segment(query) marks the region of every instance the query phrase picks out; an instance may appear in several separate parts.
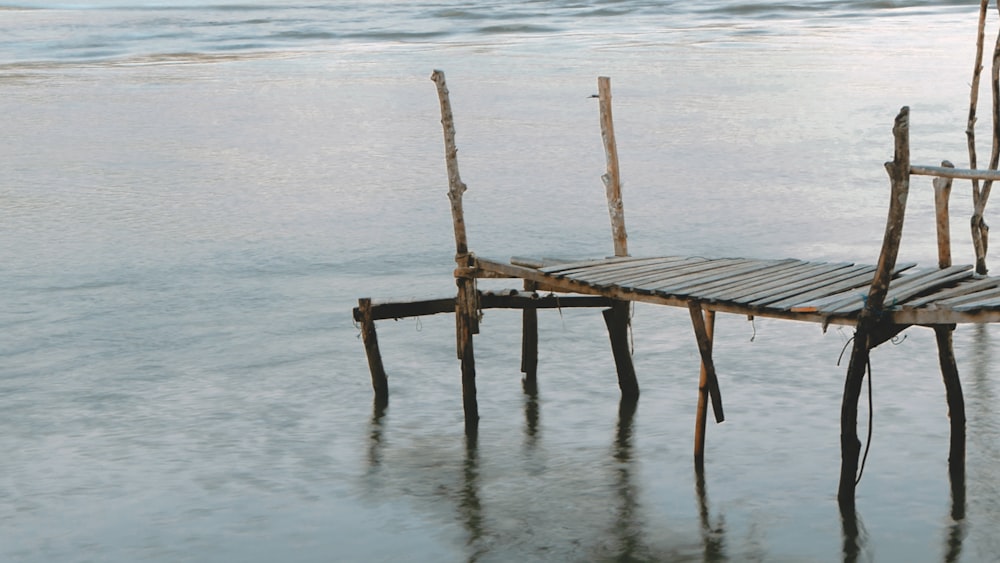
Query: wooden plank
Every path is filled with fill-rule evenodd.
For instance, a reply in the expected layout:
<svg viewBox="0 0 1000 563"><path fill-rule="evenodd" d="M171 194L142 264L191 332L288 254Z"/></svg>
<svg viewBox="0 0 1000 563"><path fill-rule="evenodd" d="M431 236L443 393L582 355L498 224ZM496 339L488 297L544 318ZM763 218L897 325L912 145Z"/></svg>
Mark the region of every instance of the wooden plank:
<svg viewBox="0 0 1000 563"><path fill-rule="evenodd" d="M1000 288L994 287L964 295L942 300L934 303L936 307L953 308L965 305L971 303L990 300L996 297L1000 294Z"/></svg>
<svg viewBox="0 0 1000 563"><path fill-rule="evenodd" d="M994 298L966 303L953 307L954 310L959 311L976 311L980 310L1000 308L1000 295Z"/></svg>
<svg viewBox="0 0 1000 563"><path fill-rule="evenodd" d="M918 283L915 280L906 284L891 284L886 297L886 301L897 303L902 303L911 298L934 288L952 284L960 280L970 278L975 275L971 265L953 266L939 270Z"/></svg>
<svg viewBox="0 0 1000 563"><path fill-rule="evenodd" d="M711 261L712 268L700 268L696 273L689 267L683 272L675 271L669 272L651 272L641 275L624 278L616 282L620 285L626 287L632 287L647 286L659 283L663 280L674 280L682 278L709 279L718 276L726 276L728 272L737 272L747 268L749 263L745 260L727 258Z"/></svg>
<svg viewBox="0 0 1000 563"><path fill-rule="evenodd" d="M713 293L723 291L729 288L738 287L751 287L770 277L783 274L789 271L802 267L804 263L793 260L785 260L781 261L755 261L752 268L748 268L742 272L734 272L728 275L711 276L704 279L673 287L672 291L681 294L695 296L706 299L713 299Z"/></svg>
<svg viewBox="0 0 1000 563"><path fill-rule="evenodd" d="M653 263L683 260L689 259L685 257L669 256L664 257L646 257L642 258L628 257L609 257L601 259L593 259L551 266L540 269L542 272L558 276L565 276L574 271L594 269L594 271L601 271L605 270L612 271L618 268L626 268L645 263Z"/></svg>
<svg viewBox="0 0 1000 563"><path fill-rule="evenodd" d="M1000 286L1000 278L983 278L966 283L962 283L952 288L947 288L920 298L908 301L904 307L918 307L930 304L939 305L942 301L989 289Z"/></svg>
<svg viewBox="0 0 1000 563"><path fill-rule="evenodd" d="M644 291L666 294L673 294L674 290L678 290L700 284L709 283L716 280L760 269L765 266L754 260L741 260L724 264L722 269L714 269L688 273L684 275L665 277L658 279L647 280L641 285Z"/></svg>
<svg viewBox="0 0 1000 563"><path fill-rule="evenodd" d="M703 259L696 259L672 257L653 258L626 260L610 260L603 264L593 264L550 273L559 277L569 277L611 275L621 272L625 272L637 268L647 266L657 266L665 268L676 267L707 261Z"/></svg>
<svg viewBox="0 0 1000 563"><path fill-rule="evenodd" d="M612 267L596 266L592 268L582 268L566 273L559 273L560 277L564 277L596 282L604 281L634 272L653 271L662 271L666 272L678 268L685 268L693 264L704 264L709 260L690 260L686 259L674 260L661 258L639 264L620 264Z"/></svg>
<svg viewBox="0 0 1000 563"><path fill-rule="evenodd" d="M827 288L845 281L853 279L874 271L874 267L862 265L863 266L851 266L826 272L810 278L805 278L769 292L765 295L755 297L746 302L755 305L766 305L795 297L822 288Z"/></svg>
<svg viewBox="0 0 1000 563"><path fill-rule="evenodd" d="M920 165L910 165L910 174L917 175L933 176L942 178L965 179L1000 181L1000 171L995 170L975 169L965 169Z"/></svg>
<svg viewBox="0 0 1000 563"><path fill-rule="evenodd" d="M869 283L869 288L861 287L851 289L824 299L820 299L810 304L816 306L821 313L831 314L836 311L845 312L856 310L853 308L856 304L859 310L863 307L870 287ZM901 276L893 279L891 283L910 283L906 280L921 279L940 270L925 268L907 276Z"/></svg>
<svg viewBox="0 0 1000 563"><path fill-rule="evenodd" d="M952 267L909 276L903 276L894 280L885 296L883 303L886 309L892 308L909 298L940 285L944 285L960 279L970 277L975 274L971 271L970 265ZM864 300L859 303L849 300L849 302L834 306L822 307L821 312L833 314L852 312L856 306L859 309L865 305Z"/></svg>
<svg viewBox="0 0 1000 563"><path fill-rule="evenodd" d="M738 259L716 259L697 263L685 264L667 268L656 273L661 279L686 279L691 276L724 267L738 261ZM637 279L626 274L595 276L590 275L575 277L579 280L595 286L603 287L608 286L622 286L620 282L630 279Z"/></svg>
<svg viewBox="0 0 1000 563"><path fill-rule="evenodd" d="M786 300L768 304L768 308L789 310L793 312L803 312L816 311L824 304L834 299L848 295L865 287L869 287L873 279L875 266L866 266L870 271L832 284L825 288L820 288ZM906 263L896 268L892 276L897 276L902 272L917 266L913 263Z"/></svg>
<svg viewBox="0 0 1000 563"><path fill-rule="evenodd" d="M812 280L817 276L833 270L849 267L850 263L838 264L822 264L803 262L790 269L765 272L767 275L758 280L718 290L702 292L706 298L717 300L731 300L745 302L752 301L757 296L761 296L787 289L790 285L807 280Z"/></svg>
<svg viewBox="0 0 1000 563"><path fill-rule="evenodd" d="M790 260L778 262L755 260L739 268L732 268L723 272L671 286L670 292L679 295L688 295L700 298L704 298L713 291L722 288L757 283L771 275L788 270L797 266L794 260ZM656 291L667 292L659 288L652 288Z"/></svg>
<svg viewBox="0 0 1000 563"><path fill-rule="evenodd" d="M596 288L572 279L562 279L549 276L535 269L522 267L480 257L476 257L478 267L517 278L534 281L545 285L554 291L592 295L601 295L616 299L628 300L666 306L686 307L692 299L666 295L641 293L637 291L618 287ZM731 303L717 303L711 305L712 311L742 315L753 315L771 318L838 325L853 324L856 318L850 315L825 315L814 312L795 312L742 305Z"/></svg>

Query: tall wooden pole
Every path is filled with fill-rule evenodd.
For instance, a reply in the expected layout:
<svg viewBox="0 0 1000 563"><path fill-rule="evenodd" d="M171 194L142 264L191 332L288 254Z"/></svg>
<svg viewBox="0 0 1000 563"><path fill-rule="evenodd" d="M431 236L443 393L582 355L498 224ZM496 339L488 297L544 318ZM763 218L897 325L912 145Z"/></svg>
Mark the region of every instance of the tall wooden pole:
<svg viewBox="0 0 1000 563"><path fill-rule="evenodd" d="M627 244L618 157L613 122L610 77L598 77L601 133L606 157L606 173L601 177L605 187L613 237L615 256L628 256ZM604 311L604 317L608 330L623 399L636 399L640 394L628 342L630 303L626 301L615 301L610 309Z"/></svg>
<svg viewBox="0 0 1000 563"><path fill-rule="evenodd" d="M475 367L473 348L473 334L478 333L478 302L475 281L475 258L469 253L465 227L462 197L467 188L459 175L454 123L447 85L443 71L435 70L430 78L436 83L439 97L445 146L446 163L449 181L449 198L451 205L456 246L456 283L459 291L456 300L456 319L457 353L461 363L464 413L467 431L474 429L479 419L476 394Z"/></svg>
<svg viewBox="0 0 1000 563"><path fill-rule="evenodd" d="M886 328L882 320L882 309L898 253L904 220L909 186L910 153L909 148L909 108L904 106L896 117L893 131L895 143L894 160L885 164L891 180L891 196L883 243L876 271L865 305L860 314L854 337L853 347L845 383L841 416L841 447L842 461L838 499L843 508L853 508L855 501L856 479L861 445L857 435L857 423L858 403L870 351L881 340L876 331Z"/></svg>

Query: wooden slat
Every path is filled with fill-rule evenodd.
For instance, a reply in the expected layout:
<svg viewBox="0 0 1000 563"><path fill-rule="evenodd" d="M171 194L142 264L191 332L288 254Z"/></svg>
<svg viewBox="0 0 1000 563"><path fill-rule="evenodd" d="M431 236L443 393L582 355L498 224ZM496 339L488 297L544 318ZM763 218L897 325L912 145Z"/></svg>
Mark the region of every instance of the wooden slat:
<svg viewBox="0 0 1000 563"><path fill-rule="evenodd" d="M660 275L665 272L676 272L693 268L699 269L704 268L714 268L724 264L726 259L721 260L708 260L692 262L682 261L638 265L633 267L616 269L612 271L593 271L589 269L581 269L566 276L596 285L607 283L621 284L630 279L639 279L651 276Z"/></svg>
<svg viewBox="0 0 1000 563"><path fill-rule="evenodd" d="M638 288L642 288L647 291L657 291L664 283L678 290L684 289L686 294L691 294L686 288L704 284L717 283L721 280L730 279L736 276L744 275L761 269L763 265L756 261L743 260L710 270L699 272L684 276L666 278L662 276L655 278L649 278L639 281L631 286Z"/></svg>
<svg viewBox="0 0 1000 563"><path fill-rule="evenodd" d="M1000 278L982 278L966 283L961 283L957 286L939 291L920 298L908 301L904 306L914 308L930 304L939 305L946 300L957 298L970 294L986 290L1000 286Z"/></svg>
<svg viewBox="0 0 1000 563"><path fill-rule="evenodd" d="M731 265L735 261L732 259L718 259L692 264L688 264L681 267L672 268L665 270L654 278L659 279L687 279L693 276L704 275L704 272L711 271ZM579 280L598 286L621 285L619 282L630 278L624 277L603 277L595 279L588 276L585 280L582 276Z"/></svg>
<svg viewBox="0 0 1000 563"><path fill-rule="evenodd" d="M944 269L934 269L909 276L903 276L892 281L883 303L887 310L911 297L939 285L944 285L958 279L972 276L971 266L955 266ZM863 297L859 297L855 300L848 300L835 306L823 307L820 311L827 314L839 314L852 312L860 309L865 305Z"/></svg>
<svg viewBox="0 0 1000 563"><path fill-rule="evenodd" d="M851 289L842 293L823 300L817 307L818 311L824 314L845 314L860 311L868 295L871 282L865 286ZM906 276L895 277L890 284L890 288L895 288L919 282L936 273L942 271L935 268L925 268ZM800 308L796 307L793 311Z"/></svg>
<svg viewBox="0 0 1000 563"><path fill-rule="evenodd" d="M935 306L942 307L952 308L973 302L991 299L999 292L998 288L990 288L963 295L937 301L933 303Z"/></svg>
<svg viewBox="0 0 1000 563"><path fill-rule="evenodd" d="M767 267L768 263L748 260L734 268L724 271L718 271L698 276L689 276L670 279L654 280L643 285L645 290L663 294L690 295L688 288L718 281L723 278L730 279L736 276L748 274ZM717 277L721 274L722 278Z"/></svg>
<svg viewBox="0 0 1000 563"><path fill-rule="evenodd" d="M849 267L850 263L838 264L808 263L804 262L789 270L774 272L762 279L751 284L746 284L722 290L707 291L704 296L709 299L728 300L746 302L787 289L789 285L813 279L818 275Z"/></svg>
<svg viewBox="0 0 1000 563"><path fill-rule="evenodd" d="M665 257L635 258L631 257L612 257L596 260L589 260L547 267L540 270L545 273L561 277L580 271L591 271L595 272L608 271L614 271L618 269L625 269L645 264L664 263L693 260L689 258L669 256Z"/></svg>
<svg viewBox="0 0 1000 563"><path fill-rule="evenodd" d="M745 288L755 286L763 281L790 271L804 267L805 263L794 260L785 260L783 261L757 261L755 267L744 272L734 275L709 279L696 283L687 284L682 287L674 287L673 291L680 294L693 295L713 300L712 293L729 290L733 288Z"/></svg>
<svg viewBox="0 0 1000 563"><path fill-rule="evenodd" d="M955 310L962 311L975 311L1000 307L1000 296L991 299L967 303L954 307Z"/></svg>
<svg viewBox="0 0 1000 563"><path fill-rule="evenodd" d="M767 308L786 309L792 312L811 312L818 311L819 307L834 300L861 290L870 286L873 281L875 266L866 266L870 271L831 285L825 288L820 288L786 300L768 304ZM914 263L906 263L897 267L893 272L893 277L916 266Z"/></svg>
<svg viewBox="0 0 1000 563"><path fill-rule="evenodd" d="M821 288L829 288L834 285L874 271L874 266L849 266L844 268L828 271L810 278L805 278L795 283L789 284L769 292L765 295L756 296L745 302L755 305L766 305L799 296Z"/></svg>
<svg viewBox="0 0 1000 563"><path fill-rule="evenodd" d="M941 269L930 275L919 283L915 281L907 284L890 284L889 290L886 297L886 303L889 307L895 303L902 303L911 298L930 290L952 284L960 280L970 278L975 275L971 265L963 265Z"/></svg>

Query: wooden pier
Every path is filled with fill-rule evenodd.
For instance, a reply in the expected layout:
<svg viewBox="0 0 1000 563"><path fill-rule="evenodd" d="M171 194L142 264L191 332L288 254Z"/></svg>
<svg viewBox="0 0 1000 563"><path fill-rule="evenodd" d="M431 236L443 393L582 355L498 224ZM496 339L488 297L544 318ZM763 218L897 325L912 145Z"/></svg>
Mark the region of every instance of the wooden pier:
<svg viewBox="0 0 1000 563"><path fill-rule="evenodd" d="M894 159L885 165L890 178L889 210L880 254L874 263L832 263L790 259L767 260L730 257L711 258L678 256L631 257L628 251L611 109L610 79L598 79L602 132L607 158L606 189L616 256L580 261L522 258L495 261L469 252L461 197L467 188L459 175L454 123L444 74L436 70L432 76L439 93L456 245L456 296L423 301L374 303L368 298L361 299L353 315L360 324L378 405L388 401L388 381L378 348L375 320L443 313L456 314L457 353L461 366L466 429L474 433L478 420L473 336L478 333L481 310L497 308L522 309L523 319L522 369L526 392L536 389L537 343L537 310L550 308L601 307L606 321L623 399L637 399L639 388L628 345L629 306L633 301L688 309L701 360L693 456L699 472L703 466L706 423L710 404L716 422L724 420L721 390L713 359L714 315L722 313L856 327L846 378L841 417L841 475L838 496L842 508L853 511L861 444L857 436L858 403L871 350L911 326L925 326L935 331L951 426L949 469L953 479L964 476L965 442L964 402L952 344L952 331L958 323L1000 322L1000 277L985 276L986 229L981 216L991 181L1000 180L995 161L990 170L958 169L946 161L940 166L923 166L910 163L908 108L904 107L894 119ZM911 178L918 175L933 176L938 228L938 265L922 268L914 264L896 264ZM976 266L951 264L948 202L953 178L974 180L978 221L974 217L971 228L980 227ZM519 281L520 289L497 292L479 292L476 279L505 278Z"/></svg>

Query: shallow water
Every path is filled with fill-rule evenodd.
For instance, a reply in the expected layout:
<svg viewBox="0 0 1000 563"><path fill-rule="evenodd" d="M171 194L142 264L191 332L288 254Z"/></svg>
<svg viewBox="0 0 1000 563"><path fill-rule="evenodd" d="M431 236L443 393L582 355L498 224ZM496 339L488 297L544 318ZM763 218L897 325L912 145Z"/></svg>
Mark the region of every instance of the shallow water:
<svg viewBox="0 0 1000 563"><path fill-rule="evenodd" d="M910 104L915 162L966 161L964 129L975 27L975 8L955 3L784 3L561 2L446 4L373 2L275 5L252 3L153 7L104 2L57 5L33 1L0 10L0 211L0 328L0 475L0 559L21 561L342 560L992 561L1000 551L1000 419L995 412L997 330L962 325L954 334L969 420L965 513L956 517L947 475L948 415L930 330L913 329L873 354L875 423L872 445L858 496L857 537L847 537L835 502L843 367L835 364L850 330L720 315L715 346L728 422L709 428L706 479L698 484L690 459L698 360L686 312L639 305L634 314L634 354L643 394L633 415L621 410L603 319L592 310L541 314L540 393L534 399L520 391L518 314L490 310L476 344L481 421L474 443L464 437L452 320L446 316L378 324L392 394L387 411L374 410L364 351L349 313L358 298L438 297L452 293L453 245L432 68L446 70L455 110L471 246L480 255L600 256L612 252L600 177L604 166L595 99L597 75L611 75L632 254L672 253L874 261L883 227L892 116ZM931 192L915 182L901 259L934 262ZM953 201L956 262L972 261L964 223L972 204L958 187Z"/></svg>

